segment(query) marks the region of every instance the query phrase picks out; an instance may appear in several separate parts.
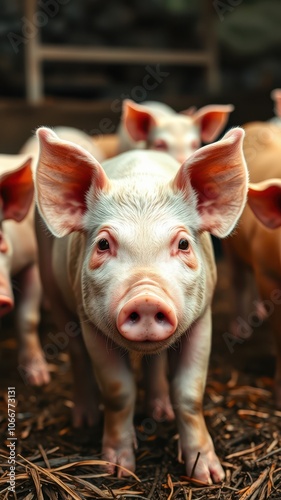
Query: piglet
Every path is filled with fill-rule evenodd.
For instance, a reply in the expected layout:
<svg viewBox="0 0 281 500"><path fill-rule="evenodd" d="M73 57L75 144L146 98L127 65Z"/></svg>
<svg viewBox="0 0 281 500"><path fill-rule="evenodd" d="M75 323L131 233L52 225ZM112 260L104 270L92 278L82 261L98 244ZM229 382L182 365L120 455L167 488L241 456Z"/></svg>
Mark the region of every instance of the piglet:
<svg viewBox="0 0 281 500"><path fill-rule="evenodd" d="M166 152L175 158L179 163L183 163L192 153L200 147L202 142L207 143L213 142L223 130L226 124L229 114L235 108L231 105L209 105L197 110L189 108L189 109L180 113L176 113L173 109L163 103L150 101L139 104L127 99L123 101L123 106L121 124L119 130L120 143L119 148L120 152L138 148L156 150Z"/></svg>
<svg viewBox="0 0 281 500"><path fill-rule="evenodd" d="M102 166L85 150L69 142L60 140L50 129L42 128L37 131L40 144L40 155L35 177L36 200L39 211L48 228L56 237L49 262L53 267L47 276L53 279L54 300L50 297L57 322L65 326L69 320L80 326L88 354L92 363L104 405L103 458L112 463L107 466L109 473L114 473L116 463L133 471L135 467L134 448L136 444L133 421L136 392L134 379L130 365L129 353L134 352L147 356L168 351L171 396L180 434L180 453L185 461L187 474L209 483L222 480L224 475L203 417L202 406L211 342L211 304L216 278L216 267L209 233L223 238L232 231L244 207L247 190L247 170L242 151L243 131L238 128L232 130L220 141L197 151L182 165L165 153L153 151L131 151L104 162ZM197 466L193 467L200 451ZM120 470L119 475L127 474L124 470Z"/></svg>
<svg viewBox="0 0 281 500"><path fill-rule="evenodd" d="M255 327L261 324L263 319L268 315L269 326L273 333L276 345L277 360L275 380L275 392L277 408L281 408L281 337L280 332L281 310L281 228L281 170L280 166L281 150L281 128L271 123L254 122L245 125L246 138L244 144L244 151L250 175L250 185L248 202L245 208L237 229L232 236L224 241L224 248L230 268L234 294L235 315L227 341L232 349L237 351L240 343L254 333ZM249 310L249 295L247 274L249 269L253 273L259 297L259 301L251 301L252 305ZM257 305L258 319L256 323L251 321L251 316L255 311Z"/></svg>
<svg viewBox="0 0 281 500"><path fill-rule="evenodd" d="M49 373L40 342L38 336L38 326L40 319L41 286L37 264L37 248L34 230L34 215L33 196L34 192L31 167L31 158L23 155L0 155L0 162L1 167L0 174L1 225L0 236L0 316L2 317L10 312L14 307L14 301L13 286L17 294L16 321L19 343L19 371L26 382L36 385L40 385L49 382Z"/></svg>

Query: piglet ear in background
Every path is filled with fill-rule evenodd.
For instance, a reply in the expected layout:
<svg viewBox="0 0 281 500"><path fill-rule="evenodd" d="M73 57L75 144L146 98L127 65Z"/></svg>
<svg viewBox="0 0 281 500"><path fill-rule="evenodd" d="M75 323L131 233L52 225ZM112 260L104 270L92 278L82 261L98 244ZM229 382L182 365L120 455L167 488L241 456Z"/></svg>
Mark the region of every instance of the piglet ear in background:
<svg viewBox="0 0 281 500"><path fill-rule="evenodd" d="M156 120L151 112L143 106L137 104L132 101L127 99L123 101L123 106L122 119L124 127L127 132L133 141L137 142L142 141L147 141L149 133L151 127L156 126Z"/></svg>
<svg viewBox="0 0 281 500"><path fill-rule="evenodd" d="M201 133L201 138L202 142L209 143L215 140L218 136L223 130L226 125L229 115L234 109L234 105L209 105L200 109L194 113L193 117L194 123L200 127Z"/></svg>
<svg viewBox="0 0 281 500"><path fill-rule="evenodd" d="M31 166L32 162L32 158L21 155L3 155L3 157L0 156L1 171L3 172L0 176L0 209L2 213L2 220L8 219L12 219L18 222L24 219L28 212L32 203L34 194L34 189Z"/></svg>
<svg viewBox="0 0 281 500"><path fill-rule="evenodd" d="M277 228L281 226L281 179L271 179L258 183L249 183L248 204L260 222L268 228L273 229Z"/></svg>

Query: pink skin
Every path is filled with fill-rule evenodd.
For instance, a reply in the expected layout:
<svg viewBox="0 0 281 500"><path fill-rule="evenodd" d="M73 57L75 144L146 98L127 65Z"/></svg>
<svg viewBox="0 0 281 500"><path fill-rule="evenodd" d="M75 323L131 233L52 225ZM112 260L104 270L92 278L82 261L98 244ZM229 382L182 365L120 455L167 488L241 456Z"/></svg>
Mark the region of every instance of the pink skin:
<svg viewBox="0 0 281 500"><path fill-rule="evenodd" d="M173 334L177 326L177 320L176 315L172 309L158 296L148 292L144 292L136 295L124 305L118 315L117 322L117 328L122 335L129 340L137 342L146 341L158 341L165 340Z"/></svg>
<svg viewBox="0 0 281 500"><path fill-rule="evenodd" d="M6 252L0 251L0 263L1 261L0 270L0 318L1 318L13 310L14 306L14 299L12 287L11 285L10 278L7 274L7 270L5 267L6 262L5 255Z"/></svg>

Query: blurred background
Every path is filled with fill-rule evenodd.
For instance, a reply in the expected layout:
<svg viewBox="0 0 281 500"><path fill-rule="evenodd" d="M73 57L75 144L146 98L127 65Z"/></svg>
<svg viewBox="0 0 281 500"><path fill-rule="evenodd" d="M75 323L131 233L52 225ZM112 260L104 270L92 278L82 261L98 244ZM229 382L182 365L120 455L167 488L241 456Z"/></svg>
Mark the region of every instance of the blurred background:
<svg viewBox="0 0 281 500"><path fill-rule="evenodd" d="M157 100L165 102L178 111L193 105L197 107L212 103L225 104L232 103L236 106L228 125L241 125L247 121L258 119L265 120L274 116L273 103L270 97L271 90L281 86L281 0L55 0L0 0L1 17L0 22L0 153L16 153L33 130L40 125L64 125L75 126L93 134L114 132L120 119L121 103L126 96L140 103L145 100Z"/></svg>

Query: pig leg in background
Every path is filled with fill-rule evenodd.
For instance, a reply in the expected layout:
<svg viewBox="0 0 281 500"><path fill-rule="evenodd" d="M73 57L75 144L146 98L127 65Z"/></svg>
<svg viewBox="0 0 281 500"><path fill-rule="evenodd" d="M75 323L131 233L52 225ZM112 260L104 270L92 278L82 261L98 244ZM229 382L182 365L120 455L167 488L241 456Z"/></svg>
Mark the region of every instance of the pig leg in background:
<svg viewBox="0 0 281 500"><path fill-rule="evenodd" d="M73 337L69 336L69 341L68 346L73 374L74 390L73 427L80 427L84 425L93 426L98 422L100 416L99 405L99 391L92 372L91 362L85 347L81 332ZM50 305L55 324L59 331L64 332L66 325L70 322L77 322L77 316L66 308L52 270L52 249L54 241L54 237L48 231L36 210L35 221L39 252L39 266L42 284Z"/></svg>
<svg viewBox="0 0 281 500"><path fill-rule="evenodd" d="M206 483L218 482L224 479L224 473L214 449L212 440L207 430L203 414L203 401L211 341L211 311L209 307L205 313L182 339L181 346L169 350L171 374L171 397L178 425L180 438L179 445L179 453L184 459L186 466L186 473ZM194 469L198 453L201 454Z"/></svg>
<svg viewBox="0 0 281 500"><path fill-rule="evenodd" d="M84 337L87 348L90 354L103 399L104 407L104 426L102 450L102 455L104 460L123 466L130 470L135 471L135 460L134 449L136 445L133 422L136 394L135 382L129 359L128 353L102 334L81 315L80 319ZM114 473L115 469L115 465L108 465L106 468L109 473ZM119 477L127 475L125 471L119 468L118 473Z"/></svg>
<svg viewBox="0 0 281 500"><path fill-rule="evenodd" d="M281 320L281 315L280 292L281 288L280 281L276 281L268 276L262 275L258 275L256 272L256 280L261 296L265 301L269 302L269 297L271 298L270 303L272 307L268 314L268 323L274 337L275 344L276 348L274 352L276 356L276 363L275 374L274 391L276 407L281 410ZM274 299L274 295L277 291L278 298Z"/></svg>
<svg viewBox="0 0 281 500"><path fill-rule="evenodd" d="M172 421L175 417L174 412L171 404L169 392L169 385L167 377L167 372L168 366L167 355L166 351L161 353L143 358L143 370L145 383L146 405L147 413L155 420L159 422L166 421Z"/></svg>
<svg viewBox="0 0 281 500"><path fill-rule="evenodd" d="M281 410L281 331L280 324L281 312L281 308L280 304L276 304L273 312L270 318L270 325L273 331L275 341L276 349L276 358L275 379L274 392L276 405L277 409Z"/></svg>
<svg viewBox="0 0 281 500"><path fill-rule="evenodd" d="M224 252L228 266L230 288L231 290L231 297L233 304L233 310L231 313L233 317L229 327L230 333L237 338L249 338L251 335L250 331L251 329L247 327L247 316L254 311L259 314L258 308L261 303L259 300L254 300L257 295L256 287L253 281L253 276L248 267L243 260L238 257L239 253L235 248L236 240L234 235L223 241L223 246ZM240 317L243 321L238 321Z"/></svg>
<svg viewBox="0 0 281 500"><path fill-rule="evenodd" d="M19 365L18 370L27 383L34 385L39 385L46 384L50 381L50 377L48 368L38 335L38 328L40 320L41 286L37 264L34 263L18 273L16 281L16 286L19 292L19 297L16 312L16 320L19 342Z"/></svg>

